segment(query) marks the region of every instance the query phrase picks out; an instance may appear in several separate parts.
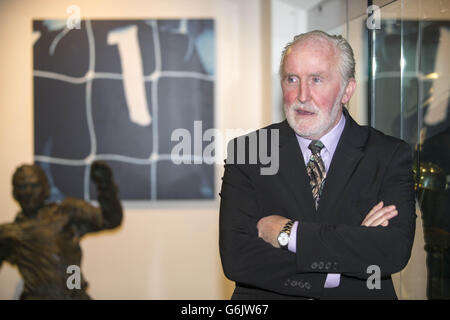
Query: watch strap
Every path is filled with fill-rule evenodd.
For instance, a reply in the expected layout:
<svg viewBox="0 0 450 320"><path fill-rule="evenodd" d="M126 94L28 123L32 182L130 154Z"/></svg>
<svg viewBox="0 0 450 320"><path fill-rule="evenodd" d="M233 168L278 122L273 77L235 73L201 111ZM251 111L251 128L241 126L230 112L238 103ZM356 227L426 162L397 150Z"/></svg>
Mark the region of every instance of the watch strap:
<svg viewBox="0 0 450 320"><path fill-rule="evenodd" d="M285 234L290 238L291 229L292 229L294 222L295 221L289 220L283 227L280 232L278 236L278 239L283 233ZM287 249L289 244L289 240L288 243L285 245L283 245L279 242L281 248L283 249Z"/></svg>
<svg viewBox="0 0 450 320"><path fill-rule="evenodd" d="M283 227L280 233L283 233L284 232L288 234L289 235L290 235L292 227L294 223L294 221L290 220L283 226Z"/></svg>

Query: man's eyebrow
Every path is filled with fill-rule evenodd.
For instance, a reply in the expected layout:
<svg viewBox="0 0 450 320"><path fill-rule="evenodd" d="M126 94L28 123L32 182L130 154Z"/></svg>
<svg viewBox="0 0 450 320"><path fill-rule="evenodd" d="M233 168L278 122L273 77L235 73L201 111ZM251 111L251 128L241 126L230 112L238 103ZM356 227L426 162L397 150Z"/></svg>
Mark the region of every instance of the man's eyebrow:
<svg viewBox="0 0 450 320"><path fill-rule="evenodd" d="M298 78L298 75L297 75L293 73L283 73L283 77L288 77L293 76Z"/></svg>
<svg viewBox="0 0 450 320"><path fill-rule="evenodd" d="M324 73L319 72L317 73L313 73L309 74L309 77L319 77L324 78L326 77Z"/></svg>
<svg viewBox="0 0 450 320"><path fill-rule="evenodd" d="M318 77L325 78L327 77L325 73L323 72L316 72L308 75L308 77ZM297 74L293 73L286 72L288 73L283 73L282 77L288 77L293 76L298 78L300 77Z"/></svg>

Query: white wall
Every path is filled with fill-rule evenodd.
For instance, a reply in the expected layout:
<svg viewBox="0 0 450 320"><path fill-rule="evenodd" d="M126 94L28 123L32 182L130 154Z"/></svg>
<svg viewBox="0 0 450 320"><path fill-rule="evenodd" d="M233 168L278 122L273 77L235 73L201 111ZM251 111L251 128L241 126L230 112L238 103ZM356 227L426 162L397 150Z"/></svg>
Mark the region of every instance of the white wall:
<svg viewBox="0 0 450 320"><path fill-rule="evenodd" d="M279 0L271 0L271 15L272 19L271 34L272 39L271 48L271 65L272 87L272 121L277 122L281 121L285 118L282 103L282 94L279 76L279 68L282 52L287 43L292 41L294 36L308 31L307 26L307 10L294 5L293 1Z"/></svg>
<svg viewBox="0 0 450 320"><path fill-rule="evenodd" d="M214 18L216 22L217 75L216 80L216 123L218 128L256 128L266 124L270 116L270 77L269 56L264 49L270 44L270 23L267 19L268 2L264 0L137 0L118 1L104 0L1 0L0 5L0 38L2 45L0 52L0 148L2 152L0 170L0 223L12 222L18 209L11 196L11 176L17 166L25 162L33 162L32 25L32 19L55 18L67 18L66 8L74 3L80 7L82 18L112 19L133 18ZM122 227L117 230L89 236L82 241L83 255L82 269L90 285L89 293L96 299L226 299L230 297L233 287L232 283L224 278L218 252L218 201L206 206L166 204L152 207L126 208ZM20 277L16 269L5 263L0 270L0 299L13 299ZM217 166L217 193L223 172L222 166Z"/></svg>

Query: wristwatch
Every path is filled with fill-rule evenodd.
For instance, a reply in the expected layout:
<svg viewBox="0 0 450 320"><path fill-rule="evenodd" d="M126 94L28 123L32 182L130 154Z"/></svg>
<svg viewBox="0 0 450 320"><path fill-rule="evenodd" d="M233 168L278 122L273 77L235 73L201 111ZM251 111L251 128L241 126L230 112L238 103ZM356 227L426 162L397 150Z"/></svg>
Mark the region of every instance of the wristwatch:
<svg viewBox="0 0 450 320"><path fill-rule="evenodd" d="M289 242L291 230L294 223L294 221L290 220L285 224L279 234L277 239L279 244L282 249L287 249Z"/></svg>

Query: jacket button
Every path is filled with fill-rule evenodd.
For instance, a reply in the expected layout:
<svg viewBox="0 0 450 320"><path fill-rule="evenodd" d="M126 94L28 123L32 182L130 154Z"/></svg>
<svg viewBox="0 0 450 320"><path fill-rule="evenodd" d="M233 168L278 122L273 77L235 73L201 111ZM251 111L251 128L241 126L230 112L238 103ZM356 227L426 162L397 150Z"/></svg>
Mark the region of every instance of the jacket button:
<svg viewBox="0 0 450 320"><path fill-rule="evenodd" d="M321 263L320 261L318 266L321 271L324 267L324 262L321 261Z"/></svg>
<svg viewBox="0 0 450 320"><path fill-rule="evenodd" d="M318 266L317 262L313 262L311 265L311 267L314 271L315 268L316 270Z"/></svg>
<svg viewBox="0 0 450 320"><path fill-rule="evenodd" d="M311 288L311 284L309 282L305 282L305 288L308 290L312 289Z"/></svg>
<svg viewBox="0 0 450 320"><path fill-rule="evenodd" d="M327 262L325 266L325 269L328 270L331 268L331 262Z"/></svg>

